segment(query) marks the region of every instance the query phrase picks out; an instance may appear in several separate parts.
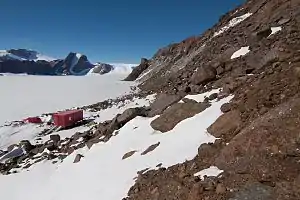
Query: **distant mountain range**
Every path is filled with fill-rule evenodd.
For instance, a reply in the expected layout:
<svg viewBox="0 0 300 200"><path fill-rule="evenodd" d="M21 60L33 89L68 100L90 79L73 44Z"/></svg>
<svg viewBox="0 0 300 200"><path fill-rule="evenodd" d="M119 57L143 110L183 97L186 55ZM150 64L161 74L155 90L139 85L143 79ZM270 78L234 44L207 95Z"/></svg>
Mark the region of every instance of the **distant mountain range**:
<svg viewBox="0 0 300 200"><path fill-rule="evenodd" d="M81 54L72 52L68 54L65 59L55 59L48 56L43 55L36 51L25 49L12 49L8 50L0 50L0 73L9 73L37 75L70 75L81 76L89 74L104 74L115 71L122 73L130 73L135 65L133 64L116 64L96 63L94 64L89 61L86 55Z"/></svg>

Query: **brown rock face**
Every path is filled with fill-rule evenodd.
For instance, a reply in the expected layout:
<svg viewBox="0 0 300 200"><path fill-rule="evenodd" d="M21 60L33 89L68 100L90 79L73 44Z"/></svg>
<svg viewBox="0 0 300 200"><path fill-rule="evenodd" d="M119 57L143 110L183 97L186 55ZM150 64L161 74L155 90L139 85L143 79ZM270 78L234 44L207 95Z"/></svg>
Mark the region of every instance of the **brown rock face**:
<svg viewBox="0 0 300 200"><path fill-rule="evenodd" d="M181 99L181 96L177 95L170 95L162 93L162 94L159 95L156 100L152 103L150 112L149 112L148 116L151 117L155 116L156 115L160 114L168 107L173 104L177 102Z"/></svg>
<svg viewBox="0 0 300 200"><path fill-rule="evenodd" d="M225 169L245 171L254 175L255 175L264 182L272 182L270 181L281 177L285 179L294 179L300 170L299 166L296 167L297 160L296 158L300 155L297 151L299 133L298 131L300 126L299 123L300 98L297 97L268 112L261 117L255 120L235 136L230 142L221 152L215 161L217 165ZM269 178L264 176L269 173Z"/></svg>
<svg viewBox="0 0 300 200"><path fill-rule="evenodd" d="M158 130L162 132L166 132L171 130L180 122L185 119L192 117L197 114L201 112L211 105L207 104L209 103L195 103L189 102L191 103L178 103L174 104L169 108L164 111L163 114L151 122L151 125L153 129Z"/></svg>
<svg viewBox="0 0 300 200"><path fill-rule="evenodd" d="M193 75L191 79L191 81L192 83L197 85L201 84L204 85L209 82L215 79L217 74L217 72L215 68L208 66L204 66L206 67L200 67Z"/></svg>
<svg viewBox="0 0 300 200"><path fill-rule="evenodd" d="M137 79L149 66L149 61L147 59L143 58L141 60L141 64L133 69L133 71L123 80L128 81L133 81Z"/></svg>
<svg viewBox="0 0 300 200"><path fill-rule="evenodd" d="M242 121L241 120L240 114L237 110L233 110L231 111L226 113L222 115L207 129L209 133L210 133L216 137L220 137L220 136L232 133L232 132L238 128Z"/></svg>

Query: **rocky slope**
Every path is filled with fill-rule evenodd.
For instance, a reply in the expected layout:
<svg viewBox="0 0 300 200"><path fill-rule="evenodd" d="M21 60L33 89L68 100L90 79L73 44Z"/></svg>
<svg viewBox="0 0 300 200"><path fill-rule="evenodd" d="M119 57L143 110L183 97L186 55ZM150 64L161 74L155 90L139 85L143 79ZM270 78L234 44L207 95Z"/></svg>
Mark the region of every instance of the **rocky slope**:
<svg viewBox="0 0 300 200"><path fill-rule="evenodd" d="M159 50L149 62L149 66L142 65L138 68L145 70L137 78L141 88L147 91L160 92L177 95L202 93L210 88L223 88L226 94L235 94L233 99L229 104L225 104L220 108L224 113L219 119L208 128L208 132L218 138L217 143L201 145L197 155L193 160L167 168L149 171L140 175L135 185L129 193L129 200L150 199L186 199L190 200L211 199L228 199L232 200L255 199L300 199L299 132L299 105L300 25L299 0L249 0L245 4L221 17L220 22L200 36L189 38L180 43L171 45ZM186 109L175 105L162 113L160 125L162 130L168 128L163 124L170 124L181 120L182 115L193 115L197 110L190 108L189 114L182 114ZM216 166L224 171L221 176L201 179L193 174L211 166ZM157 124L153 128L161 128Z"/></svg>

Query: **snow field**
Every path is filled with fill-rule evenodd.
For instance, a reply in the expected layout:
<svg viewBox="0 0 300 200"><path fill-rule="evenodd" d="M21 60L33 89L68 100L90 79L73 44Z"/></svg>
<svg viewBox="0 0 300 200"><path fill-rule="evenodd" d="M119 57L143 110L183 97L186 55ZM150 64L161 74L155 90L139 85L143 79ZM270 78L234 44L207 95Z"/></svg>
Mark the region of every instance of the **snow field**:
<svg viewBox="0 0 300 200"><path fill-rule="evenodd" d="M213 102L211 107L196 115L179 123L173 130L163 133L153 130L149 123L157 117L151 118L136 117L119 130L119 133L111 138L107 143L100 143L95 145L89 150L86 148L80 149L69 156L61 163L53 164L47 161L31 166L28 171L23 171L19 173L1 177L0 182L0 186L2 190L1 195L5 197L9 196L11 200L29 199L36 200L42 199L47 200L83 199L92 200L96 199L119 200L127 196L127 192L134 183L137 176L137 172L146 168L155 169L157 164L162 163L162 166L167 167L192 159L197 153L198 148L202 143L214 142L216 138L206 132L206 128L214 122L222 113L220 110L221 105L231 100L232 95L217 102ZM141 153L151 145L158 143L160 142L159 146L151 152L142 156ZM78 152L84 156L79 163L73 164L73 160ZM134 155L122 161L123 155L128 152L133 150L137 151Z"/></svg>

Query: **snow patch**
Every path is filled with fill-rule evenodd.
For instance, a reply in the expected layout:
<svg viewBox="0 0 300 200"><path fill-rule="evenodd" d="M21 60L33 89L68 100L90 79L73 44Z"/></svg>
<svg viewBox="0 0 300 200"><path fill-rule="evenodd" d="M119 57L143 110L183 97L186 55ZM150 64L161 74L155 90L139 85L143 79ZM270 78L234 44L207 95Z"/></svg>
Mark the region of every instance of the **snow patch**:
<svg viewBox="0 0 300 200"><path fill-rule="evenodd" d="M209 97L210 95L215 93L219 93L221 89L214 89L205 93L194 95L188 95L183 98L185 98L197 101L199 104L199 102L203 102L205 99L205 97ZM182 99L179 103L183 103Z"/></svg>
<svg viewBox="0 0 300 200"><path fill-rule="evenodd" d="M223 27L218 31L214 33L213 37L215 37L221 34L231 28L235 26L243 21L252 15L252 13L247 13L241 16L237 17L236 17L229 21L228 25Z"/></svg>
<svg viewBox="0 0 300 200"><path fill-rule="evenodd" d="M250 52L249 46L245 47L241 47L238 51L234 52L232 56L231 55L231 59L234 59L245 55Z"/></svg>
<svg viewBox="0 0 300 200"><path fill-rule="evenodd" d="M282 30L282 27L271 27L272 33L267 37L271 37L269 36L273 35Z"/></svg>
<svg viewBox="0 0 300 200"><path fill-rule="evenodd" d="M200 180L203 180L205 176L210 177L216 177L220 174L224 172L224 170L217 169L219 168L215 166L212 166L208 168L200 171L194 174L194 176L198 176L202 179Z"/></svg>
<svg viewBox="0 0 300 200"><path fill-rule="evenodd" d="M35 55L38 57L33 61L35 61L42 60L50 62L50 61L57 60L55 58L40 54Z"/></svg>

